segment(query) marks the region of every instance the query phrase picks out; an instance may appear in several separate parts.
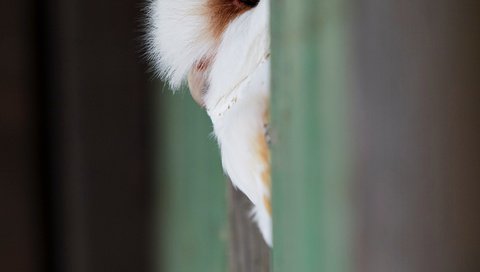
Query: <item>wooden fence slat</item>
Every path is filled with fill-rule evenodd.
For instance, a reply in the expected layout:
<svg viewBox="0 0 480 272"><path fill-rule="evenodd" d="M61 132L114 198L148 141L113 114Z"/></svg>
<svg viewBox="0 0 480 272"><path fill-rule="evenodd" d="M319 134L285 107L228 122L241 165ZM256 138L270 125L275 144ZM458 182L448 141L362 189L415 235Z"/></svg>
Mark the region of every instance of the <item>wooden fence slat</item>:
<svg viewBox="0 0 480 272"><path fill-rule="evenodd" d="M273 267L275 272L286 272L297 271L308 272L327 271L332 272L349 271L351 262L349 251L349 237L348 176L347 140L348 135L346 118L347 100L345 76L345 41L344 32L345 16L343 12L342 1L330 0L302 0L298 1L272 1L272 135L274 234Z"/></svg>
<svg viewBox="0 0 480 272"><path fill-rule="evenodd" d="M251 214L252 204L244 194L238 190L234 189L230 184L228 193L229 205L230 244L230 272L270 272L270 259L271 251L264 241L257 226L249 215Z"/></svg>
<svg viewBox="0 0 480 272"><path fill-rule="evenodd" d="M354 110L356 133L355 213L357 218L356 239L357 272L405 271L414 272L432 271L441 272L459 271L464 272L480 271L480 199L478 195L480 188L480 94L479 90L480 84L480 2L465 0L421 0L413 1L391 0L362 0L352 1L352 54L355 58L355 103Z"/></svg>

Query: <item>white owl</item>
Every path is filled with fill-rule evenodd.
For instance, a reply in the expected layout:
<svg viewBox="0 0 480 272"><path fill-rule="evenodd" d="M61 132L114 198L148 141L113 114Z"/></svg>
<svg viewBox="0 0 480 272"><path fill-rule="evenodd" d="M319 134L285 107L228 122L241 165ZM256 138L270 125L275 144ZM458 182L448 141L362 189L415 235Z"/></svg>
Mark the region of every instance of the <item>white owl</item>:
<svg viewBox="0 0 480 272"><path fill-rule="evenodd" d="M267 244L272 246L270 155L268 147L267 132L269 113L270 38L269 33L269 0L152 0L149 11L149 27L148 42L150 54L160 75L167 79L173 89L178 89L187 78L192 96L198 104L205 108L212 121L215 135L220 147L223 167L234 185L244 193L254 205L253 215Z"/></svg>

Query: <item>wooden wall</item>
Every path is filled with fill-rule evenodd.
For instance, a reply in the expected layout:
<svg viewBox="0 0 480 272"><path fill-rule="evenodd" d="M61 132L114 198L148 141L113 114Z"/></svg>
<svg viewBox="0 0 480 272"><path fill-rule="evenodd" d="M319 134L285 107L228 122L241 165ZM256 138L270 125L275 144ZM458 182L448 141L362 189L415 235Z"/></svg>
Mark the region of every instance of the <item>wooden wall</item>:
<svg viewBox="0 0 480 272"><path fill-rule="evenodd" d="M480 188L480 143L480 92L480 54L480 5L474 1L425 0L415 1L388 0L334 1L334 0L272 1L273 119L274 225L273 271L478 271L480 246L480 198L476 196Z"/></svg>

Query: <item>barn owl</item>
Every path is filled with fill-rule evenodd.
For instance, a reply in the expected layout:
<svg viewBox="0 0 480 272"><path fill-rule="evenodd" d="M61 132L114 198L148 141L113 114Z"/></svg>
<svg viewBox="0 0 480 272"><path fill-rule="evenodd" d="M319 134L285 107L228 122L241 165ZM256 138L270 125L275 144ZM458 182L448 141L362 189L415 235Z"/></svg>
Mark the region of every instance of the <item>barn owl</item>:
<svg viewBox="0 0 480 272"><path fill-rule="evenodd" d="M270 156L267 131L269 118L270 35L269 34L269 0L152 0L149 11L149 27L148 42L150 54L159 74L165 78L173 89L178 89L186 80L194 100L205 109L211 119L215 136L219 144L223 167L235 187L242 191L253 204L252 214L267 244L272 245Z"/></svg>

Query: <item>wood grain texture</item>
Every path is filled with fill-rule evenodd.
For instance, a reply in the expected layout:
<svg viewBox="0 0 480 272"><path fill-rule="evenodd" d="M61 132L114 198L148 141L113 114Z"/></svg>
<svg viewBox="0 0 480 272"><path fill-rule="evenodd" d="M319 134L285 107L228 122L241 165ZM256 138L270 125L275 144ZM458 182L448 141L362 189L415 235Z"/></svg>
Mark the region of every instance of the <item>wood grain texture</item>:
<svg viewBox="0 0 480 272"><path fill-rule="evenodd" d="M267 246L262 237L256 224L251 219L249 215L252 207L251 203L243 193L237 190L230 184L228 189L229 209L230 239L230 272L269 272L271 267L270 263L271 249Z"/></svg>

